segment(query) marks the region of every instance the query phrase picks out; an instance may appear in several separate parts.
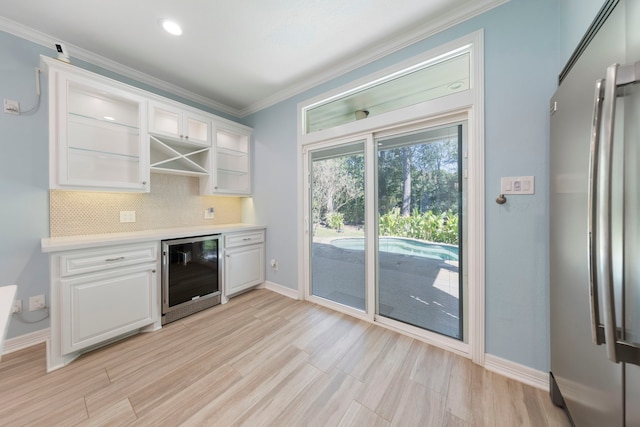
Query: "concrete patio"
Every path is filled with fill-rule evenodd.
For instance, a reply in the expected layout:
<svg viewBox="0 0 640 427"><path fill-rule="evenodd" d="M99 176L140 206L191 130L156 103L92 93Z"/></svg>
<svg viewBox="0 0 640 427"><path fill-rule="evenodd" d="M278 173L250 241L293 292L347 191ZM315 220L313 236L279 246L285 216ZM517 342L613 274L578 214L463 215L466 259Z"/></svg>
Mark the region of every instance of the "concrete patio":
<svg viewBox="0 0 640 427"><path fill-rule="evenodd" d="M459 339L461 338L461 326L458 275L458 263L454 261L442 261L424 257L380 252L379 261L379 311L380 315ZM324 242L313 242L312 273L312 291L314 295L362 310L365 308L365 276L364 251L337 248L323 238Z"/></svg>

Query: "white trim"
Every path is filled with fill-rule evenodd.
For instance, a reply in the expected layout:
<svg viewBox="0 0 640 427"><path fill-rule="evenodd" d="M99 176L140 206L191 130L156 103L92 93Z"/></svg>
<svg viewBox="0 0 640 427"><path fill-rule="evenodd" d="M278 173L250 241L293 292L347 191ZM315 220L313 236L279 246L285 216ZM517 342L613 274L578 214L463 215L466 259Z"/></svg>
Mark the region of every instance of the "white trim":
<svg viewBox="0 0 640 427"><path fill-rule="evenodd" d="M298 207L298 250L303 255L299 262L298 276L300 294L306 299L311 300L309 293L309 231L304 226L305 216L309 215L305 193L309 178L305 173L309 147L318 148L348 139L365 138L369 134L413 125L432 126L442 123L466 119L468 123L468 212L473 212L467 224L468 232L467 248L469 256L466 264L469 272L467 294L468 308L467 313L466 344L453 349L460 354L464 354L478 365L485 365L485 228L484 177L485 173L484 158L484 55L483 30L480 30L384 70L385 74L397 72L400 66L407 67L427 59L425 55L437 56L465 45L471 45L471 86L468 90L382 114L376 116L308 134L303 133L302 109L311 104L363 84L368 80L382 77L381 73L376 73L298 104ZM435 340L432 344L447 349L452 349L450 344Z"/></svg>
<svg viewBox="0 0 640 427"><path fill-rule="evenodd" d="M4 355L46 342L50 336L50 331L49 327L44 329L40 330L13 338L6 340L4 344L3 352L2 354Z"/></svg>
<svg viewBox="0 0 640 427"><path fill-rule="evenodd" d="M73 54L73 57L101 67L105 69L176 95L233 116L242 118L276 104L331 80L396 52L454 26L510 1L508 0L477 0L473 2L468 2L433 21L429 21L398 37L387 39L386 43L370 49L332 66L297 84L290 85L285 89L271 95L240 110L215 101L119 63L49 35L0 16L0 30L52 49L55 43L64 42Z"/></svg>
<svg viewBox="0 0 640 427"><path fill-rule="evenodd" d="M484 367L488 370L542 390L549 390L549 378L548 373L537 370L490 354L486 354Z"/></svg>
<svg viewBox="0 0 640 427"><path fill-rule="evenodd" d="M302 298L299 297L299 292L297 289L293 289L270 281L265 281L260 287L264 288L290 298L298 300Z"/></svg>
<svg viewBox="0 0 640 427"><path fill-rule="evenodd" d="M470 358L469 344L447 336L425 330L405 323L381 316L375 316L375 324L379 325L391 330L411 337L417 340L451 352L466 358Z"/></svg>
<svg viewBox="0 0 640 427"><path fill-rule="evenodd" d="M468 331L474 342L471 348L471 357L473 362L480 365L484 365L485 343L485 172L484 85L484 35L482 29L474 34L474 47L472 51L471 71L471 84L473 88L473 107L468 113L468 139L474 143L468 145L469 153L468 207L467 212L473 212L473 215L468 215L470 219L467 223L468 229L468 259L467 264L470 273L468 277L469 326Z"/></svg>

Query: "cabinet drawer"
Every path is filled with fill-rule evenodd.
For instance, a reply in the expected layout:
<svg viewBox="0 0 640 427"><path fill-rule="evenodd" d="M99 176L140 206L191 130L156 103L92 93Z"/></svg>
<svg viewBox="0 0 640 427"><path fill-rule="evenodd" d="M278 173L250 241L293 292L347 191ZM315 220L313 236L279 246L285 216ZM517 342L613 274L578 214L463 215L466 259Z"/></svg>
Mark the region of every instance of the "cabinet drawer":
<svg viewBox="0 0 640 427"><path fill-rule="evenodd" d="M95 272L109 269L156 261L158 254L158 244L141 244L143 245L120 246L95 250L71 252L66 254L60 255L60 275L64 277L81 274Z"/></svg>
<svg viewBox="0 0 640 427"><path fill-rule="evenodd" d="M225 235L225 248L229 248L252 244L260 243L264 242L264 238L265 234L263 229L258 231L245 232L229 234Z"/></svg>

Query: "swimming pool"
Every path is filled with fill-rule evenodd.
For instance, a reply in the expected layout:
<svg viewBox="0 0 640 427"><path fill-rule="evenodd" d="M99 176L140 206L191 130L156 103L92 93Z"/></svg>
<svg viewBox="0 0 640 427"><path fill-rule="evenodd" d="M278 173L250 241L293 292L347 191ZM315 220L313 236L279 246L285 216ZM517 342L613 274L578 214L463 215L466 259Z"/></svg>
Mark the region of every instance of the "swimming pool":
<svg viewBox="0 0 640 427"><path fill-rule="evenodd" d="M379 240L379 247L380 251L397 254L418 256L445 261L458 261L459 255L458 247L453 245L430 243L412 239L393 237L381 237ZM329 243L336 247L349 250L364 250L364 238L342 238L333 240Z"/></svg>

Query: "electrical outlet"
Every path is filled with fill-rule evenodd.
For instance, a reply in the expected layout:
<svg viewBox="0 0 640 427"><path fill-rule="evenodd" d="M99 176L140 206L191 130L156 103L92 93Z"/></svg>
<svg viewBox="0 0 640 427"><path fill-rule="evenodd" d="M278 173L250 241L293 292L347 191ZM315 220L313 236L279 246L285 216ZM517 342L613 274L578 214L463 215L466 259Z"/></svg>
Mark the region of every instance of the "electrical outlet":
<svg viewBox="0 0 640 427"><path fill-rule="evenodd" d="M14 300L13 309L12 308L12 313L17 314L22 312L22 300L20 299L16 299L18 300Z"/></svg>
<svg viewBox="0 0 640 427"><path fill-rule="evenodd" d="M278 269L278 261L276 259L272 259L271 262L271 266L273 269L273 270L277 271Z"/></svg>
<svg viewBox="0 0 640 427"><path fill-rule="evenodd" d="M19 102L14 100L4 99L4 113L19 115L20 113L20 109Z"/></svg>
<svg viewBox="0 0 640 427"><path fill-rule="evenodd" d="M123 223L131 223L136 222L136 211L120 211L120 222Z"/></svg>
<svg viewBox="0 0 640 427"><path fill-rule="evenodd" d="M204 211L204 219L213 219L214 217L214 208L209 208Z"/></svg>
<svg viewBox="0 0 640 427"><path fill-rule="evenodd" d="M45 308L45 297L44 293L39 295L33 296L29 298L29 311L33 311Z"/></svg>

